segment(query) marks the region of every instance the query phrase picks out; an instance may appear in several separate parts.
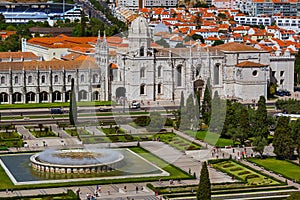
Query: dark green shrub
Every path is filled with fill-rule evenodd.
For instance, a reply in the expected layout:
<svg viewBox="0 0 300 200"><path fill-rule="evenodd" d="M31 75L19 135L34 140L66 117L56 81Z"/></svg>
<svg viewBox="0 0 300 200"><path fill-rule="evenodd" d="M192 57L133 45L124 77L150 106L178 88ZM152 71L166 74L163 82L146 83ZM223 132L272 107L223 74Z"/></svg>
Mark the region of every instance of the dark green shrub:
<svg viewBox="0 0 300 200"><path fill-rule="evenodd" d="M139 116L134 120L135 124L137 124L139 126L144 127L149 125L151 120L149 116Z"/></svg>
<svg viewBox="0 0 300 200"><path fill-rule="evenodd" d="M245 178L246 180L254 178L258 178L260 176L255 174L249 174L251 175L247 175Z"/></svg>

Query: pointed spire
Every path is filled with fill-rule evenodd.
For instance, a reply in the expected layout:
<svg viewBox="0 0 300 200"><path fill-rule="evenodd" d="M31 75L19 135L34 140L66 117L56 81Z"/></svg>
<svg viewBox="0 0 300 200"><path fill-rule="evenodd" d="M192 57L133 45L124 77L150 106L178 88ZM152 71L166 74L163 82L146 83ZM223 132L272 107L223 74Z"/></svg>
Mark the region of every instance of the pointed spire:
<svg viewBox="0 0 300 200"><path fill-rule="evenodd" d="M107 42L106 41L106 32L104 31L103 41Z"/></svg>
<svg viewBox="0 0 300 200"><path fill-rule="evenodd" d="M100 47L101 42L100 29L98 32L98 37L96 45L98 47Z"/></svg>

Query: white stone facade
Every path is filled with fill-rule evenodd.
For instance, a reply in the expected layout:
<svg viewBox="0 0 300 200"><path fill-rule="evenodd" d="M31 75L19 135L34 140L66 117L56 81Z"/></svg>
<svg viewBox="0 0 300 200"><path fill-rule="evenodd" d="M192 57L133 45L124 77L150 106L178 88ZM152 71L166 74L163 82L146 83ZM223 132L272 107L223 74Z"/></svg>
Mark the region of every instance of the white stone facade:
<svg viewBox="0 0 300 200"><path fill-rule="evenodd" d="M128 102L135 100L142 101L171 100L169 101L179 100L182 91L186 96L190 93L198 92L203 93L205 85L209 80L212 87L212 92L217 91L221 97L245 101L258 100L260 95L267 96L267 87L270 81L270 67L277 65L281 65L284 69L285 76L291 78L293 75L293 68L286 69L284 66L292 66L295 60L291 56L282 63L279 58L277 60L271 59L269 52L256 49L252 47L237 43L230 43L207 49L191 47L192 48L172 48L154 49L150 47L151 38L149 32L146 20L139 16L133 23L129 31L129 46L127 51L118 51L116 57L115 63L108 68L106 64L99 62L102 71L109 71L105 83L108 93L105 100L121 100L125 97ZM293 86L293 78L289 81L284 82L286 88L290 90ZM99 56L104 58L107 53ZM105 59L109 60L108 55Z"/></svg>

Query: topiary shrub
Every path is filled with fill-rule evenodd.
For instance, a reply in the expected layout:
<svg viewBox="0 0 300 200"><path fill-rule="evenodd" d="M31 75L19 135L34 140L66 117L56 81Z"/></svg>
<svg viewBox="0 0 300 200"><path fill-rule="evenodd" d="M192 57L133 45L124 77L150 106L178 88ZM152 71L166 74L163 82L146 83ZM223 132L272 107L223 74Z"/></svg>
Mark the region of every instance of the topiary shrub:
<svg viewBox="0 0 300 200"><path fill-rule="evenodd" d="M249 174L251 175L247 175L245 178L246 180L254 178L258 178L260 176L256 174Z"/></svg>

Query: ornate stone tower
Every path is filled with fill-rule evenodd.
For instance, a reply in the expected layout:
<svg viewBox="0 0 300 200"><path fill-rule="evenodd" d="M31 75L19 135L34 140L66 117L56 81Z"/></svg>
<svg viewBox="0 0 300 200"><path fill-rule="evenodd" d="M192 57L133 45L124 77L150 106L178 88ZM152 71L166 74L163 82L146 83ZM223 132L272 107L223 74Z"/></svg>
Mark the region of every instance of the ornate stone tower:
<svg viewBox="0 0 300 200"><path fill-rule="evenodd" d="M128 35L129 43L129 50L128 48L129 53L134 53L135 56L147 56L147 52L150 47L151 36L146 19L141 16L138 17L138 18L133 21L129 30L129 37Z"/></svg>
<svg viewBox="0 0 300 200"><path fill-rule="evenodd" d="M100 85L100 100L110 100L109 89L109 71L109 51L108 44L107 44L105 32L104 33L103 39L101 42L100 32L99 30L98 37L95 49L95 56L96 62L100 69L100 74L102 74L98 78Z"/></svg>

